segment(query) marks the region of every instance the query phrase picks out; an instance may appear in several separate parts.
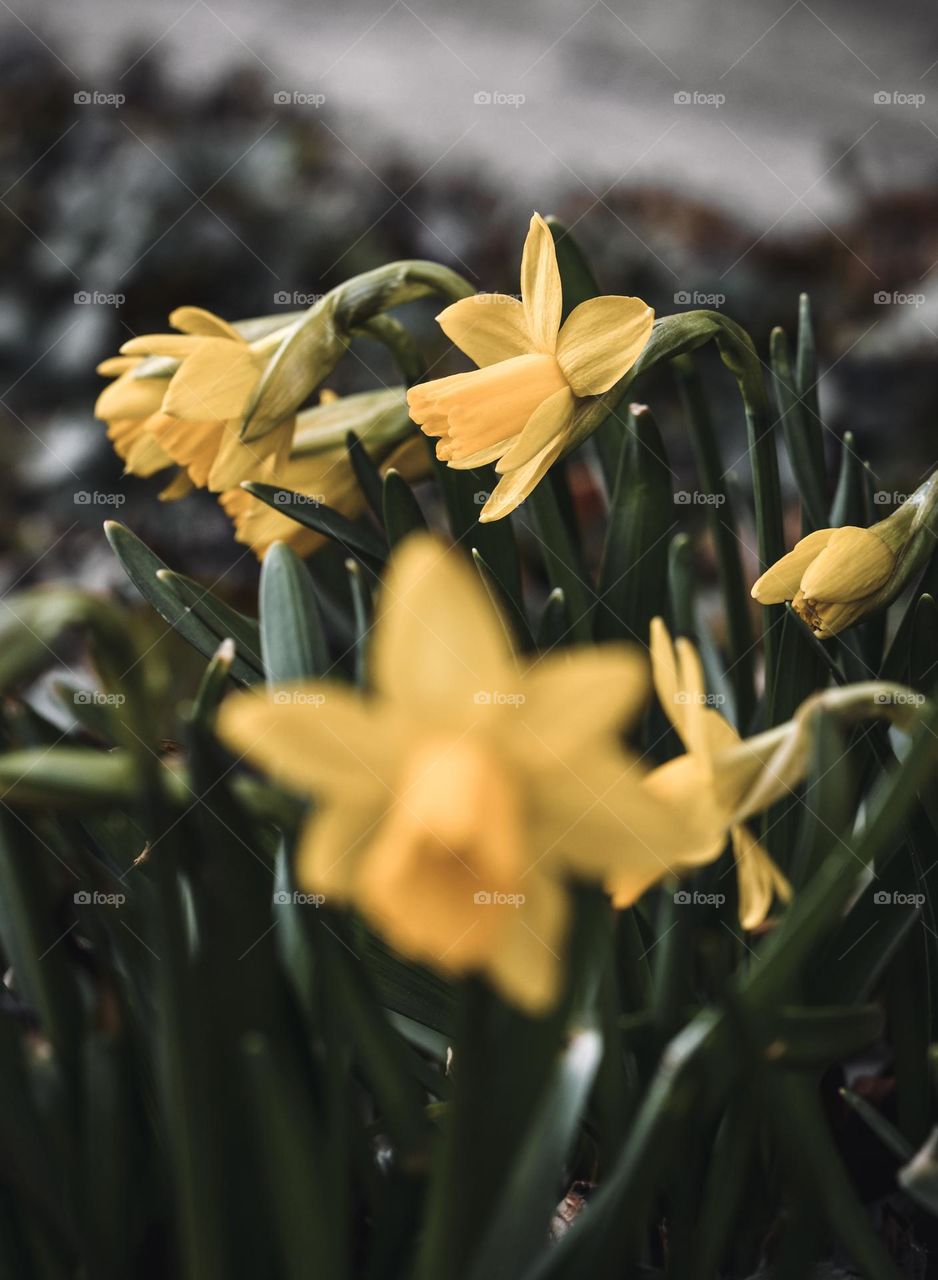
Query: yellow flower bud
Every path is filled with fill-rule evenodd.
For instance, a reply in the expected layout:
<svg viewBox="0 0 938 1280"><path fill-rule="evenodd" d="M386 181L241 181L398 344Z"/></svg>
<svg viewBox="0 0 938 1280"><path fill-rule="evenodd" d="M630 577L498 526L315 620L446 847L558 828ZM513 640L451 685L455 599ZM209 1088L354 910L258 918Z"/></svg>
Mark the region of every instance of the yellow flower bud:
<svg viewBox="0 0 938 1280"><path fill-rule="evenodd" d="M797 543L794 549L766 571L752 587L752 596L763 604L788 602L819 639L827 639L889 604L927 560L935 546L938 511L938 483L933 475L895 513L867 529L852 526L814 531Z"/></svg>

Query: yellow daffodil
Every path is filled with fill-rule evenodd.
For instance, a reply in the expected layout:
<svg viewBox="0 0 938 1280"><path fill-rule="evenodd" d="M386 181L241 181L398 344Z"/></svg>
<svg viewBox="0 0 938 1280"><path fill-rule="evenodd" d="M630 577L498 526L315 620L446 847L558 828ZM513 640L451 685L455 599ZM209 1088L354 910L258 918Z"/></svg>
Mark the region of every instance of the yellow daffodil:
<svg viewBox="0 0 938 1280"><path fill-rule="evenodd" d="M219 492L246 480L268 457L283 463L290 451L297 409L315 386L319 371L314 363L304 375L293 361L281 364L282 373L276 391L253 405L260 386L280 350L300 322L295 320L249 340L238 328L200 308L182 307L171 313L170 324L180 332L133 337L120 349L123 357L141 361L161 357L176 364L167 368L156 363L158 377L148 377L141 365L124 371L107 361L101 371L121 375L99 398L95 413L111 423L129 419L138 421L137 441L147 435L165 456L186 470L193 484ZM250 440L245 438L244 420L250 410L254 419ZM154 407L142 422L136 408ZM132 384L145 384L145 392Z"/></svg>
<svg viewBox="0 0 938 1280"><path fill-rule="evenodd" d="M690 869L717 859L730 839L736 863L740 923L745 930L755 929L764 922L775 896L787 902L791 896L791 886L774 862L740 820L741 805L750 780L746 775L742 786L720 766L721 757L742 742L731 724L709 703L699 656L691 642L682 636L673 642L661 617L651 622L651 651L655 688L660 704L683 742L687 752L650 773L644 785L658 798L671 805L686 818L687 848L679 869ZM621 903L624 896L613 882L614 898Z"/></svg>
<svg viewBox="0 0 938 1280"><path fill-rule="evenodd" d="M98 397L94 414L107 423L107 434L117 454L126 463L126 472L143 477L152 475L172 465L173 460L152 434L151 426L160 416L166 381L162 378L142 378L136 375L144 362L144 357L120 356L107 359L97 366L97 373L115 379Z"/></svg>
<svg viewBox="0 0 938 1280"><path fill-rule="evenodd" d="M268 460L251 479L276 486L336 509L351 519L363 514L367 503L348 459L347 432L354 430L383 473L393 467L411 482L427 475L430 463L424 438L413 434L402 442L401 437L412 430L402 388L342 396L324 392L318 407L299 413L293 448L287 461L278 467ZM218 500L234 522L236 540L250 546L260 560L275 540L287 542L302 557L322 546L324 537L239 487L223 492Z"/></svg>
<svg viewBox="0 0 938 1280"><path fill-rule="evenodd" d="M481 582L467 563L428 535L417 534L397 548L381 593L370 655L371 694L365 698L342 684L325 682L231 696L219 710L219 734L234 750L259 764L287 786L315 797L317 809L301 837L296 873L300 884L336 903L351 903L402 953L450 974L482 973L511 1001L532 1013L549 1008L560 992L572 880L604 883L617 868L621 884L643 885L667 872L669 854L683 842L681 818L641 786L641 767L619 745L620 732L638 715L648 684L644 659L624 648L583 649L543 660L521 672Z"/></svg>
<svg viewBox="0 0 938 1280"><path fill-rule="evenodd" d="M752 587L752 596L765 605L791 601L793 608L819 639L830 638L892 601L935 549L938 518L938 482L933 475L890 516L868 528L849 526L815 531L798 542L794 549L767 570Z"/></svg>
<svg viewBox="0 0 938 1280"><path fill-rule="evenodd" d="M639 298L616 296L598 297L578 305L561 326L562 290L553 238L545 220L535 213L525 242L521 267L521 300L498 294L478 294L447 306L436 319L447 336L479 366L478 370L440 379L412 388L407 395L412 417L428 436L440 438L436 455L456 469L467 469L494 462L501 478L480 514L481 522L502 518L517 507L541 479L552 463L574 443L571 429L578 400L607 392L635 363L651 335L654 311Z"/></svg>
<svg viewBox="0 0 938 1280"><path fill-rule="evenodd" d="M879 593L892 576L895 564L895 553L873 528L846 527L838 528L813 531L796 544L795 548L764 573L752 587L752 596L765 605L791 601L793 608L819 638L829 638L853 624L871 610Z"/></svg>

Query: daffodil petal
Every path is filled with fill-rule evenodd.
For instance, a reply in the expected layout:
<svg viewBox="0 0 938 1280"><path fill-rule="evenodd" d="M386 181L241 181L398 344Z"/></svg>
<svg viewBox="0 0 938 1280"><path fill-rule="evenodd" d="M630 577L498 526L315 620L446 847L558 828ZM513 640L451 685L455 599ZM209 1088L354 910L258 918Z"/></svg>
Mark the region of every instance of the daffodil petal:
<svg viewBox="0 0 938 1280"><path fill-rule="evenodd" d="M472 723L491 706L494 694L510 692L515 668L503 628L476 573L461 556L430 535L414 535L401 545L393 558L379 597L378 621L371 648L371 673L376 689L427 722Z"/></svg>
<svg viewBox="0 0 938 1280"><path fill-rule="evenodd" d="M599 395L610 389L635 363L650 338L654 322L654 311L642 299L622 296L604 296L585 301L573 310L560 330L556 350L558 361L575 394L581 397Z"/></svg>
<svg viewBox="0 0 938 1280"><path fill-rule="evenodd" d="M387 807L387 800L379 787L369 788L365 786L356 804L328 804L320 808L305 824L299 840L296 862L296 880L299 887L307 892L324 894L326 901L345 902L354 896L358 875L370 841Z"/></svg>
<svg viewBox="0 0 938 1280"><path fill-rule="evenodd" d="M741 926L746 930L753 930L763 924L770 911L774 897L787 902L793 897L791 885L763 847L759 843L746 827L737 824L731 831L733 851L736 863L738 887L738 911Z"/></svg>
<svg viewBox="0 0 938 1280"><path fill-rule="evenodd" d="M258 692L235 693L224 701L218 713L217 734L233 751L265 769L277 781L303 794L320 793L354 807L361 788L372 780L394 778L398 763L401 722L386 707L379 716L360 696L335 683L313 682L280 688L273 694ZM391 785L383 784L389 796Z"/></svg>
<svg viewBox="0 0 938 1280"><path fill-rule="evenodd" d="M643 781L643 785L650 795L679 818L680 828L676 846L661 850L675 869L690 868L711 862L720 854L725 845L732 814L715 787L707 762L688 752L651 771Z"/></svg>
<svg viewBox="0 0 938 1280"><path fill-rule="evenodd" d="M815 598L831 603L847 603L872 594L884 585L893 570L895 562L895 554L876 533L869 529L848 526L835 530L825 548L807 567L801 581L801 589L807 599Z"/></svg>
<svg viewBox="0 0 938 1280"><path fill-rule="evenodd" d="M623 732L631 727L648 698L649 688L648 664L639 650L616 645L605 645L587 649L575 649L566 654L541 658L524 676L522 687L525 701L518 709L519 720L535 741L547 743L547 749L562 759L576 760L581 747L603 734Z"/></svg>
<svg viewBox="0 0 938 1280"><path fill-rule="evenodd" d="M562 287L553 238L549 228L541 216L535 212L531 220L523 251L521 269L521 293L526 326L535 351L553 353L556 347L562 311Z"/></svg>
<svg viewBox="0 0 938 1280"><path fill-rule="evenodd" d="M245 340L232 325L205 309L192 306L184 306L175 309L169 316L169 325L185 334L220 337L242 344Z"/></svg>
<svg viewBox="0 0 938 1280"><path fill-rule="evenodd" d="M525 901L519 906L504 909L511 912L487 958L486 971L493 984L505 998L533 1016L543 1013L556 1003L564 971L564 958L570 911L566 890L548 878L536 874L520 882Z"/></svg>
<svg viewBox="0 0 938 1280"><path fill-rule="evenodd" d="M120 354L125 355L147 357L153 355L167 356L174 358L184 358L191 354L205 339L195 335L159 333L150 335L139 335L123 343L120 348Z"/></svg>
<svg viewBox="0 0 938 1280"><path fill-rule="evenodd" d="M496 464L497 474L502 475L524 466L557 440L565 442L567 430L572 419L575 403L573 394L568 387L562 387L543 401L534 411L509 449Z"/></svg>
<svg viewBox="0 0 938 1280"><path fill-rule="evenodd" d="M199 338L170 381L163 404L165 413L184 419L199 421L210 419L228 420L240 418L257 384L261 372L257 359L246 345L233 343L221 338Z"/></svg>
<svg viewBox="0 0 938 1280"><path fill-rule="evenodd" d="M444 309L436 318L446 336L481 368L515 356L529 354L535 349L527 327L524 308L521 302L507 295L495 294L479 294L456 302Z"/></svg>
<svg viewBox="0 0 938 1280"><path fill-rule="evenodd" d="M812 532L798 542L793 549L763 573L753 586L751 592L752 597L763 604L776 604L792 600L800 587L803 575L817 555L826 547L836 530L823 529Z"/></svg>
<svg viewBox="0 0 938 1280"><path fill-rule="evenodd" d="M504 475L490 495L479 516L480 524L503 518L517 508L540 481L552 464L562 452L566 442L563 436L548 443L541 452L524 465Z"/></svg>

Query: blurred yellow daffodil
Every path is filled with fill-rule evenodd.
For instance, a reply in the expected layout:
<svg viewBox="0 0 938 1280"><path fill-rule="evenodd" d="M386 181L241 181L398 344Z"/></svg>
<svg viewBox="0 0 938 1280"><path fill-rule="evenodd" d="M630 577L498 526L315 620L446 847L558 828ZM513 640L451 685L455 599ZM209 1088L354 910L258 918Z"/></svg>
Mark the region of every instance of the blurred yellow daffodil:
<svg viewBox="0 0 938 1280"><path fill-rule="evenodd" d="M470 565L430 536L417 534L396 550L382 590L369 661L373 691L368 697L330 682L233 695L221 707L218 724L222 739L295 790L314 795L317 809L301 837L297 866L298 883L335 902L353 904L402 953L450 974L483 973L507 999L535 1014L551 1006L561 989L571 881L607 882L616 867L620 885L646 885L668 871L668 857L683 841L682 818L641 785L642 767L620 747L619 734L635 718L648 693L645 661L625 648L580 649L519 671L502 625Z"/></svg>
<svg viewBox="0 0 938 1280"><path fill-rule="evenodd" d="M654 311L638 297L602 296L579 304L561 326L562 290L553 236L542 216L534 214L525 243L521 267L521 300L500 294L477 294L446 307L437 318L444 333L480 368L413 387L407 395L412 417L429 437L438 437L437 456L456 469L467 469L494 462L501 478L482 510L480 521L496 520L508 514L524 500L554 462L573 442L571 431L577 400L606 393L635 363L651 335Z"/></svg>
<svg viewBox="0 0 938 1280"><path fill-rule="evenodd" d="M678 869L689 870L717 859L730 839L736 863L740 923L745 930L755 929L765 921L775 895L787 902L791 896L791 886L774 862L740 820L740 810L752 780L748 773L736 774L721 765L721 756L742 743L738 733L714 707L708 696L699 655L691 642L680 636L674 643L661 617L651 622L651 651L654 683L659 702L685 746L687 752L653 771L643 784L657 797L685 815L687 847ZM612 882L614 898L619 904L632 900Z"/></svg>

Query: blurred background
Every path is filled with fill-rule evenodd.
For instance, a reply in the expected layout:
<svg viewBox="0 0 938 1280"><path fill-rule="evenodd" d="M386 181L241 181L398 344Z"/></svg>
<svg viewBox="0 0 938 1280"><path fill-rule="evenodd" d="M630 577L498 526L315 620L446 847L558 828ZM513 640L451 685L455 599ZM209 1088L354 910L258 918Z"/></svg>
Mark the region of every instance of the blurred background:
<svg viewBox="0 0 938 1280"><path fill-rule="evenodd" d="M799 291L812 294L824 367L820 398L834 464L838 435L852 429L881 489L907 490L938 455L938 11L925 0L906 0L901 10L863 0L632 0L516 0L511 4L408 0L351 5L237 0L69 0L0 0L0 577L4 588L65 574L94 586L122 578L99 532L102 518L117 514L177 568L247 591L257 567L206 494L169 507L155 502L160 483L124 477L93 414L97 363L133 334L163 328L174 305L196 303L231 319L293 308L352 274L398 257L432 257L460 271L480 289L516 292L520 246L532 209L559 214L585 248L606 292L641 294L662 314L693 306L719 307L748 328L764 356L773 324L793 332ZM747 482L739 401L718 368L710 369L727 460ZM364 345L331 380L340 391L371 386L393 375ZM678 472L692 465L677 408L663 389L659 417ZM114 510L77 503L77 491L112 493ZM427 308L419 320L427 341L442 351Z"/></svg>

